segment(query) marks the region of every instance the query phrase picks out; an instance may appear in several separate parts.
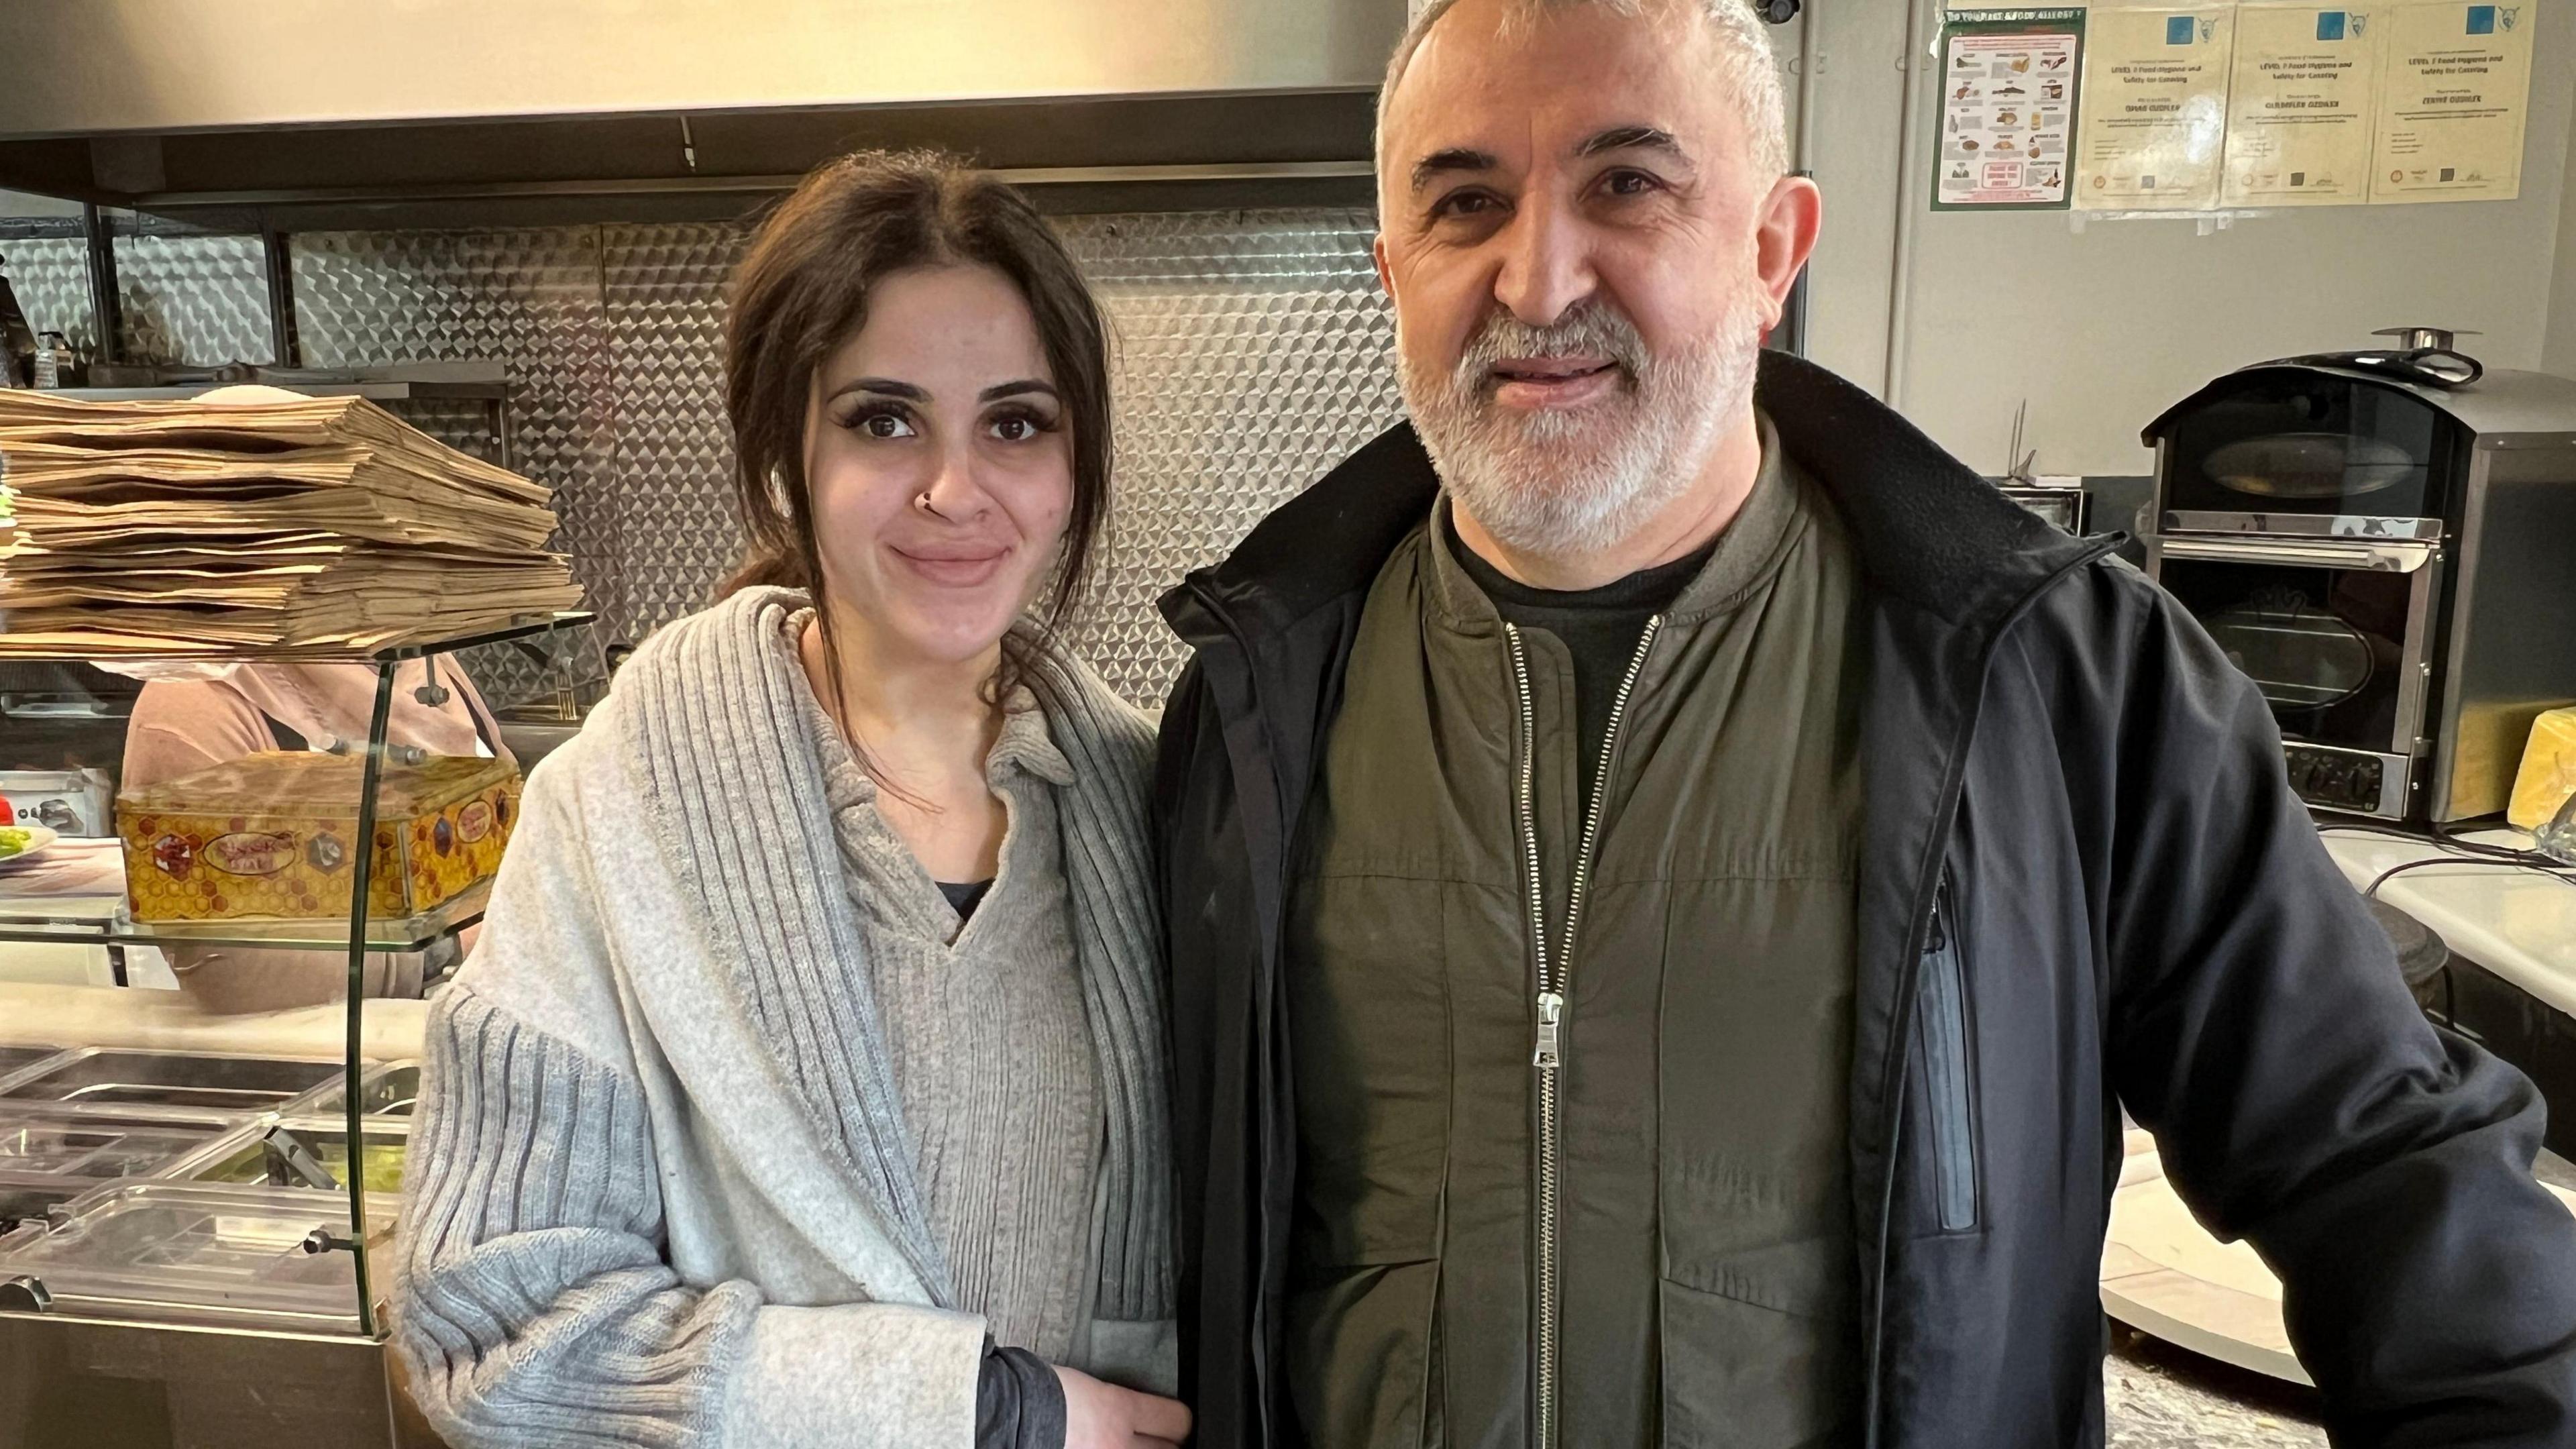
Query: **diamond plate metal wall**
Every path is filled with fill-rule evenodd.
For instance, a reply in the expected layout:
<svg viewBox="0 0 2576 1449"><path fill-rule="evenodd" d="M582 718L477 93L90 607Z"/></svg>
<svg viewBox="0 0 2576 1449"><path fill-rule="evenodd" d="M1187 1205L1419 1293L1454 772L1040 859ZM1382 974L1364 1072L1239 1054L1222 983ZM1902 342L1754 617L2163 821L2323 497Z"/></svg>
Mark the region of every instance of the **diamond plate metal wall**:
<svg viewBox="0 0 2576 1449"><path fill-rule="evenodd" d="M610 639L632 639L702 604L740 555L720 388L722 287L747 238L736 226L699 224L455 232L315 233L292 239L303 361L328 368L441 359L499 359L510 374L516 467L556 488L566 548ZM1182 657L1152 605L1182 574L1219 556L1267 513L1401 413L1388 354L1393 330L1368 257L1373 221L1366 211L1299 210L1066 217L1056 223L1096 288L1113 328L1118 429L1117 491L1100 586L1073 640L1123 695L1158 703ZM266 295L256 238L145 235L118 238L134 344L191 364L267 357ZM21 239L0 244L22 299L87 326L86 284L77 240ZM453 444L490 455L480 408L426 408L411 420Z"/></svg>
<svg viewBox="0 0 2576 1449"><path fill-rule="evenodd" d="M609 401L619 429L613 482L623 511L618 563L627 638L703 606L720 580L740 562L742 542L732 497L733 458L722 396L723 286L748 237L740 227L700 224L608 227L603 235L603 288L614 364Z"/></svg>
<svg viewBox="0 0 2576 1449"><path fill-rule="evenodd" d="M1219 556L1261 517L1400 414L1388 354L1393 330L1367 255L1373 219L1357 210L1070 217L1057 224L1096 287L1116 338L1118 462L1111 537L1096 593L1074 640L1119 691L1138 702L1158 702L1183 658L1153 603L1182 574ZM721 288L746 239L736 227L679 225L608 228L602 243L618 437L615 483L623 512L618 571L629 636L697 608L740 556L731 498L731 453L721 405Z"/></svg>
<svg viewBox="0 0 2576 1449"><path fill-rule="evenodd" d="M257 237L222 235L116 235L114 242L129 360L215 366L231 362L268 363L274 361L262 245Z"/></svg>
<svg viewBox="0 0 2576 1449"><path fill-rule="evenodd" d="M34 330L61 332L82 357L95 356L97 334L88 291L85 243L78 237L17 237L0 239L0 275L5 275L24 314Z"/></svg>
<svg viewBox="0 0 2576 1449"><path fill-rule="evenodd" d="M621 627L618 496L610 478L615 449L610 353L602 298L599 230L585 227L483 232L314 233L293 238L292 252L300 338L306 364L325 368L453 359L499 360L510 377L515 468L555 488L564 547L594 606L613 627Z"/></svg>
<svg viewBox="0 0 2576 1449"><path fill-rule="evenodd" d="M1185 656L1154 608L1155 599L1185 573L1222 555L1259 519L1401 414L1391 363L1392 317L1377 286L1368 248L1375 221L1364 211L1299 210L1072 217L1058 223L1110 316L1116 351L1117 460L1112 544L1096 595L1073 641L1118 692L1141 704L1158 704Z"/></svg>
<svg viewBox="0 0 2576 1449"><path fill-rule="evenodd" d="M267 293L258 238L243 236L147 233L118 235L114 240L125 326L124 345L127 360L209 366L237 361L264 363L272 360ZM89 299L85 242L75 236L0 239L6 272L32 325L61 332L84 357L96 356L97 331Z"/></svg>

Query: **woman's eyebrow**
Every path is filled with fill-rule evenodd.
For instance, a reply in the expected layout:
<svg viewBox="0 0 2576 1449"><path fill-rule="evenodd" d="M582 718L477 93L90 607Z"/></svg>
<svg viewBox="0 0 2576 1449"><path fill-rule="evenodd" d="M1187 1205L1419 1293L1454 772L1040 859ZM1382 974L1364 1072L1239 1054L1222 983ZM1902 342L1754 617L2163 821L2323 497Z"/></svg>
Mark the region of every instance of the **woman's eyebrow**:
<svg viewBox="0 0 2576 1449"><path fill-rule="evenodd" d="M1058 390L1051 384L1041 379L1028 378L997 384L983 389L979 395L979 401L988 402L1007 397L1028 394L1039 394L1051 398L1059 398Z"/></svg>
<svg viewBox="0 0 2576 1449"><path fill-rule="evenodd" d="M827 395L826 402L853 393L873 393L915 402L928 402L931 396L926 390L915 385L891 379L878 377L860 377L844 383Z"/></svg>

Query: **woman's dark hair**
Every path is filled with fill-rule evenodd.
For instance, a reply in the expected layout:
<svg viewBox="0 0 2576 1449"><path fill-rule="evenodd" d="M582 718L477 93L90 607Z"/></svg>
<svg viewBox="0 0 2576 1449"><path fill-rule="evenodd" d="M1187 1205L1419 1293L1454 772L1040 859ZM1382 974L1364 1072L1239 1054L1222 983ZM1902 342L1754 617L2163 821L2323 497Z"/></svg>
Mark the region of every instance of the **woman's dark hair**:
<svg viewBox="0 0 2576 1449"><path fill-rule="evenodd" d="M908 269L954 265L987 266L1011 281L1028 303L1063 410L1071 456L1072 496L1060 553L1039 624L1050 632L1072 615L1086 593L1109 506L1111 434L1105 328L1086 284L1059 239L1022 195L993 176L942 153L872 151L843 156L816 169L764 219L732 277L725 331L726 406L735 444L737 505L749 539L748 560L723 586L723 594L751 585L780 585L808 591L829 646L829 621L804 457L809 400L815 371L866 322L871 293L886 277ZM1007 646L994 698L1007 700L1016 666ZM827 647L835 719L843 714L837 655Z"/></svg>

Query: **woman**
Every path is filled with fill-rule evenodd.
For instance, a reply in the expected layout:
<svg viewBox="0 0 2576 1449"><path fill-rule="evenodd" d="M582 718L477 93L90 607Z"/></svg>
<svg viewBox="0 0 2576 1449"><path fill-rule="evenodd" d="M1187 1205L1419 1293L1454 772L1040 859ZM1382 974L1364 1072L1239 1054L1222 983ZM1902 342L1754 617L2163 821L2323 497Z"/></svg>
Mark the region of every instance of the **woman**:
<svg viewBox="0 0 2576 1449"><path fill-rule="evenodd" d="M1107 372L1101 323L1070 259L1028 204L996 181L924 155L850 157L815 172L762 227L733 282L726 391L754 560L729 598L652 636L577 738L536 769L479 947L432 1010L397 1289L396 1341L415 1398L458 1445L586 1444L1108 1446L1175 1444L1188 1433L1176 1378L1158 932L1144 816L1151 729L1055 642L1051 624L1080 597L1108 500Z"/></svg>

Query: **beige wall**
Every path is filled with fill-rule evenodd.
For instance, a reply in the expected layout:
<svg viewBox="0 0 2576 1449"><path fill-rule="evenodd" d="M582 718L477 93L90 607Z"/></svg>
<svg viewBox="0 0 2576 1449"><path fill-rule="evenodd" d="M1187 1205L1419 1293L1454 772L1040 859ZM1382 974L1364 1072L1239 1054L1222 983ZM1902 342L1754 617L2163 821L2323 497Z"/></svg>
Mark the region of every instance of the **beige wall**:
<svg viewBox="0 0 2576 1449"><path fill-rule="evenodd" d="M2576 221L2566 185L2576 86L2576 7L2546 4L2538 33L2521 199L2509 202L2322 209L2257 217L2204 237L2187 221L2094 222L2078 233L2066 213L1934 214L1913 194L1912 293L1901 313L1905 335L1899 406L1934 437L1982 471L2001 471L2015 406L2030 401L2029 446L2047 472L2145 473L2151 460L2136 434L2157 412L2215 374L2269 356L2368 345L2372 328L2416 322L2480 331L2466 346L2492 366L2538 368L2546 350L2561 371L2576 371ZM1827 197L1826 235L1815 263L1812 355L1866 386L1884 388L1895 267L1905 8L1901 2L1818 5L1815 168ZM1937 102L1929 87L1919 99L1928 117Z"/></svg>
<svg viewBox="0 0 2576 1449"><path fill-rule="evenodd" d="M2563 186L2557 235L2554 276L2549 295L2549 311L2541 365L2543 370L2576 378L2576 115L2571 115L2569 123L2568 185Z"/></svg>

